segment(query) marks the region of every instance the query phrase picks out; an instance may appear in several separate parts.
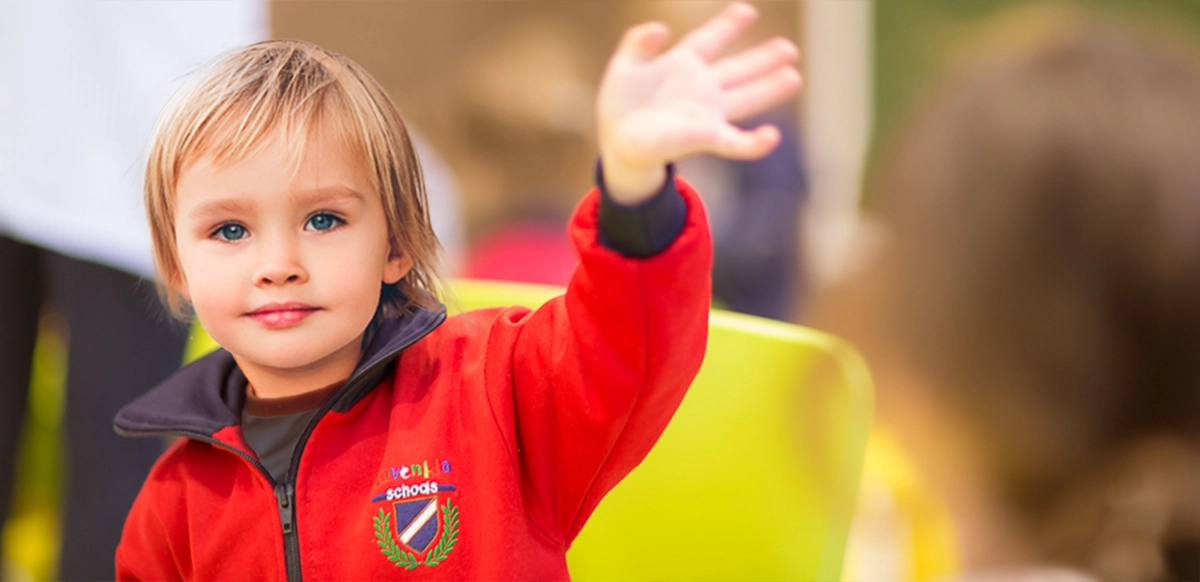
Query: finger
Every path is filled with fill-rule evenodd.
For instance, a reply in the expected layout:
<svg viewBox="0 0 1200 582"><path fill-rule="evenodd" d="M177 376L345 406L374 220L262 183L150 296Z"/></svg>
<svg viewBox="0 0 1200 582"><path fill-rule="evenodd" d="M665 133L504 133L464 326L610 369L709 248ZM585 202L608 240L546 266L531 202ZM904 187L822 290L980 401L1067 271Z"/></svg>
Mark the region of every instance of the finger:
<svg viewBox="0 0 1200 582"><path fill-rule="evenodd" d="M621 56L639 61L647 60L656 56L666 47L670 34L666 25L660 22L648 22L633 27L626 31L618 45L615 56Z"/></svg>
<svg viewBox="0 0 1200 582"><path fill-rule="evenodd" d="M741 84L773 71L777 68L795 62L800 54L794 43L781 37L766 41L757 46L717 62L713 67L721 86L726 88Z"/></svg>
<svg viewBox="0 0 1200 582"><path fill-rule="evenodd" d="M791 97L800 89L802 82L799 72L794 68L786 66L750 82L726 90L724 94L726 119L733 121L743 119L765 110Z"/></svg>
<svg viewBox="0 0 1200 582"><path fill-rule="evenodd" d="M774 126L767 124L748 131L729 125L724 126L718 133L716 142L712 148L712 153L722 157L738 160L750 160L762 158L768 154L779 144L781 137L779 130Z"/></svg>
<svg viewBox="0 0 1200 582"><path fill-rule="evenodd" d="M732 40L752 24L757 17L757 10L750 5L740 2L735 2L715 16L689 33L680 42L677 48L693 51L705 60L712 60Z"/></svg>

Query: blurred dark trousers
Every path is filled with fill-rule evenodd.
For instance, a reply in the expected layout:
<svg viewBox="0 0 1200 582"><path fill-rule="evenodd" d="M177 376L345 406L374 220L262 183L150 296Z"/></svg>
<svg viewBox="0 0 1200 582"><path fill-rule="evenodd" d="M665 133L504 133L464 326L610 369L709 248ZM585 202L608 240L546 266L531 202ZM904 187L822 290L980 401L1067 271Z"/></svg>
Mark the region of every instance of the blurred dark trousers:
<svg viewBox="0 0 1200 582"><path fill-rule="evenodd" d="M187 326L170 318L160 306L153 283L114 269L74 259L0 236L0 525L9 517L15 476L15 452L26 408L32 356L40 311L47 302L64 317L69 328L67 387L63 419L67 450L67 480L61 518L63 535L60 580L113 579L114 553L126 515L149 469L163 449L161 440L119 438L113 431L111 421L118 409L178 369L186 340Z"/></svg>

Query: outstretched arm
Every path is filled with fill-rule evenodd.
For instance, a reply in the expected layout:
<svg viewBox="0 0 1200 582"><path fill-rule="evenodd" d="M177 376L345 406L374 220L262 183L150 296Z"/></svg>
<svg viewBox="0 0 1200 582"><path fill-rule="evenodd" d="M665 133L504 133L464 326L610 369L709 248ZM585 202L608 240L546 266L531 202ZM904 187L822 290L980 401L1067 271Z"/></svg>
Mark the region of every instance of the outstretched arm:
<svg viewBox="0 0 1200 582"><path fill-rule="evenodd" d="M604 186L586 195L571 222L571 237L581 259L564 296L552 300L531 314L523 308L508 309L495 318L489 336L489 396L500 430L513 445L509 451L521 477L528 516L549 538L567 546L605 494L644 458L669 422L701 365L706 343L711 292L711 241L703 208L696 193L682 181L666 184L667 163L692 153L709 152L741 159L764 155L778 143L778 131L770 126L744 132L729 123L782 100L799 88L799 75L789 65L797 57L793 44L776 39L723 60L714 60L720 49L751 23L756 13L746 4L734 4L666 51L667 31L661 24L640 25L627 33L611 60L598 101Z"/></svg>
<svg viewBox="0 0 1200 582"><path fill-rule="evenodd" d="M629 29L610 60L602 82L597 103L598 134L607 192L616 202L632 206L646 200L659 190L665 177L665 164L692 154L707 153L734 159L754 159L767 155L780 141L779 129L766 125L744 131L731 123L760 112L792 96L801 86L801 76L792 65L799 54L793 42L777 37L729 57L717 58L723 49L758 17L754 7L737 1L687 35L667 51L669 32L665 25L654 21Z"/></svg>

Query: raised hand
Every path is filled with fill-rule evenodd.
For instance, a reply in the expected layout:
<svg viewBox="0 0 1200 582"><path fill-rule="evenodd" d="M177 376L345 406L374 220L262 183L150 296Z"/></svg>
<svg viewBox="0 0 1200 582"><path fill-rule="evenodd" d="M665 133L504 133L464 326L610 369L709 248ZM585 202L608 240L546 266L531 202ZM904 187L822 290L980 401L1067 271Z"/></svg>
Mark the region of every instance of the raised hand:
<svg viewBox="0 0 1200 582"><path fill-rule="evenodd" d="M598 133L607 189L615 200L628 205L640 202L657 192L665 176L665 164L695 153L709 153L733 159L754 159L767 155L780 141L779 129L767 124L747 131L731 123L760 112L792 96L801 86L801 77L792 64L799 54L794 44L783 38L772 39L732 56L717 60L718 53L757 19L757 11L749 5L737 1L691 32L664 53L670 33L664 23L652 22L633 27L626 32L609 63L602 82L597 103Z"/></svg>

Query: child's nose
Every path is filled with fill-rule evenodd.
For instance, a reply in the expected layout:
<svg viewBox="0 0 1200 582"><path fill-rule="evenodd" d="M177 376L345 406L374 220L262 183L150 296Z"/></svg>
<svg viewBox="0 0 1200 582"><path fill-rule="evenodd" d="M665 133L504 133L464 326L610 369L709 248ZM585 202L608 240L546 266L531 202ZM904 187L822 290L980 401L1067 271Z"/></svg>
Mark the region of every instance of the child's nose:
<svg viewBox="0 0 1200 582"><path fill-rule="evenodd" d="M280 241L265 248L259 269L255 275L255 284L260 286L267 285L278 285L288 283L298 283L307 281L308 275L302 264L295 245Z"/></svg>

